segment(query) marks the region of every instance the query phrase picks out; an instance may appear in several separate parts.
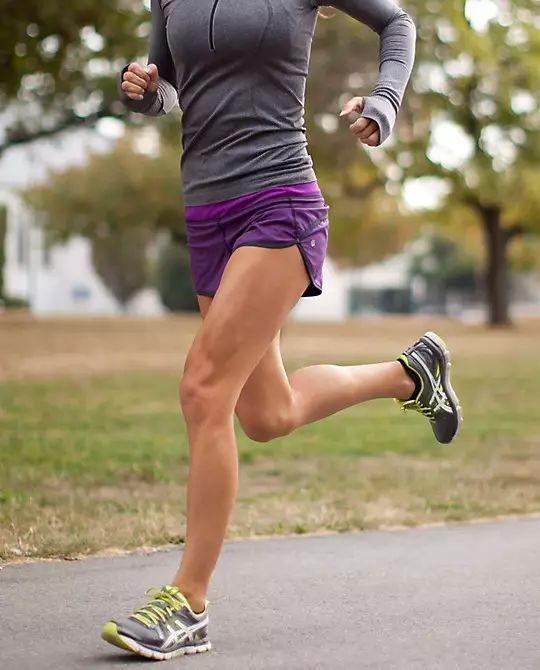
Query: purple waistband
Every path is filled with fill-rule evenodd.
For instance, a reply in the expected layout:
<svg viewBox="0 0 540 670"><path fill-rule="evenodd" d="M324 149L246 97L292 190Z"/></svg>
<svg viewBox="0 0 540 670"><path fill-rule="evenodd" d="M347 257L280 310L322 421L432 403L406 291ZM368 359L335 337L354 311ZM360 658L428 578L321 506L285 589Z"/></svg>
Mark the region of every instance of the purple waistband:
<svg viewBox="0 0 540 670"><path fill-rule="evenodd" d="M317 181L301 184L287 185L270 187L256 192L219 202L203 205L185 206L185 218L191 222L202 221L208 221L214 219L222 219L238 211L239 208L248 209L253 205L258 205L274 199L302 198L308 196L317 196L322 197Z"/></svg>

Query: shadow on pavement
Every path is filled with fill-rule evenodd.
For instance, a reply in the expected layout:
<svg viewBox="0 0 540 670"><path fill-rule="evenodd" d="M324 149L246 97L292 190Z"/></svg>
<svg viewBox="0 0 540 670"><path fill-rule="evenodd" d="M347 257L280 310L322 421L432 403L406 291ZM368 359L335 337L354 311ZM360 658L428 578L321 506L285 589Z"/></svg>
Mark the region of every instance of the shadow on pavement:
<svg viewBox="0 0 540 670"><path fill-rule="evenodd" d="M125 654L112 652L114 653L105 653L83 659L81 659L81 666L86 665L93 667L97 667L101 665L107 667L124 666L128 664L139 664L162 663L161 661L146 658L126 653Z"/></svg>

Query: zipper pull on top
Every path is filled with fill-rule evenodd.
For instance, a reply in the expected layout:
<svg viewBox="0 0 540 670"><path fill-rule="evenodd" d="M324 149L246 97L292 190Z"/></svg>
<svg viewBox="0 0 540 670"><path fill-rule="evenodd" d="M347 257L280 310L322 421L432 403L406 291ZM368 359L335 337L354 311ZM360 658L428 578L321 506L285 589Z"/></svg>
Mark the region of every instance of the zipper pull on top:
<svg viewBox="0 0 540 670"><path fill-rule="evenodd" d="M210 16L209 23L209 47L211 51L215 52L215 36L214 32L215 24L215 15L219 1L220 0L214 0Z"/></svg>

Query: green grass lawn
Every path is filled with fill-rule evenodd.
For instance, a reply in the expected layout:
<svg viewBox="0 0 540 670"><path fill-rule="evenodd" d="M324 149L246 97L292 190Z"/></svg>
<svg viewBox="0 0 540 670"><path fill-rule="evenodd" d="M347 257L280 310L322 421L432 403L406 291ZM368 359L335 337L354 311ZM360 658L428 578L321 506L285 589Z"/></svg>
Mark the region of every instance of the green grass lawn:
<svg viewBox="0 0 540 670"><path fill-rule="evenodd" d="M241 490L230 536L360 528L451 520L540 510L540 413L538 407L540 364L535 338L530 338L530 348L509 345L506 355L480 347L467 356L467 346L460 346L455 365L455 385L462 398L465 418L462 435L455 445L446 448L435 444L427 422L415 415L403 415L391 401L372 402L298 431L292 436L266 445L254 444L239 434ZM6 380L0 387L0 556L7 559L23 556L67 556L115 547L122 548L180 542L184 532L184 498L187 469L187 444L183 424L177 410L177 375L165 372L130 372L49 379Z"/></svg>

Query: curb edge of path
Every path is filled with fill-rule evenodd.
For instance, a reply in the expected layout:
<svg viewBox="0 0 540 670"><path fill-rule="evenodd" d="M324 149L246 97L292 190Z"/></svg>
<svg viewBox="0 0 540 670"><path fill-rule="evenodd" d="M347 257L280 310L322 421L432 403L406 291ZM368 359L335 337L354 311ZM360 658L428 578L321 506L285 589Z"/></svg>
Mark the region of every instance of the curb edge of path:
<svg viewBox="0 0 540 670"><path fill-rule="evenodd" d="M224 544L234 544L246 542L287 539L298 539L314 537L321 537L370 532L400 532L429 529L477 525L531 519L540 519L540 511L521 514L505 514L454 521L440 521L421 524L401 525L386 525L365 529L352 529L345 531L322 530L309 533L299 533L260 535L228 538ZM152 546L143 546L131 549L109 548L94 553L84 554L77 554L67 557L17 557L7 560L0 560L0 570L13 565L25 565L37 563L66 562L74 562L97 558L114 558L126 556L149 555L156 553L180 549L184 544L169 543L164 545Z"/></svg>

